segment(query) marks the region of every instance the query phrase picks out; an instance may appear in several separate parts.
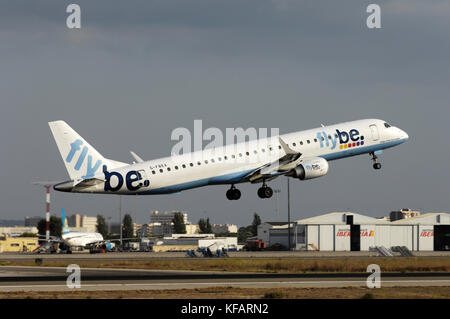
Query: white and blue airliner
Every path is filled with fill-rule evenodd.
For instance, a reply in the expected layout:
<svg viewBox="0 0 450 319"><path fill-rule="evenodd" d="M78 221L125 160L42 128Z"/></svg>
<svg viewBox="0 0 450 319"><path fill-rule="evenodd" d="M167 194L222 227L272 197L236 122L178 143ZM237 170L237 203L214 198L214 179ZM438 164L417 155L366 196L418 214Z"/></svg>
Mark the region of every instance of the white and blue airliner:
<svg viewBox="0 0 450 319"><path fill-rule="evenodd" d="M238 200L242 193L236 188L237 184L246 182L263 184L257 191L259 198L270 198L274 192L266 183L282 175L302 180L317 178L327 174L329 167L328 161L364 154L370 154L374 169L381 169L378 157L384 149L392 148L408 140L408 133L379 119L366 119L325 126L318 128L244 142L146 161L142 160L139 156L131 152L134 159L133 165L105 158L64 121L48 122L71 180L54 185L55 190L67 192L131 195L168 194L210 185L231 185L225 196L230 200Z"/></svg>

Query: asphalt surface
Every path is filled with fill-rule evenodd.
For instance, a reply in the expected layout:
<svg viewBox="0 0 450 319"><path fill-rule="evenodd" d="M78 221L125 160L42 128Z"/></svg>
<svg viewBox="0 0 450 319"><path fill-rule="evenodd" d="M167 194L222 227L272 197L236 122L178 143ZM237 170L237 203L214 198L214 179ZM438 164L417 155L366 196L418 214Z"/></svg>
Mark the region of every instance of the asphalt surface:
<svg viewBox="0 0 450 319"><path fill-rule="evenodd" d="M4 253L0 254L0 261L14 261L35 260L37 257L46 260L75 261L90 260L143 260L157 258L188 258L185 252L117 252L102 254L90 254L87 252L75 252L72 254L44 254L22 253ZM242 251L237 252L228 252L229 258L315 258L319 257L324 258L339 258L344 257L348 258L357 257L377 257L380 255L376 252L352 252L300 251L256 251L252 252ZM450 252L414 252L414 256L435 257L450 256Z"/></svg>
<svg viewBox="0 0 450 319"><path fill-rule="evenodd" d="M83 268L81 272L81 290L142 290L189 289L218 286L248 288L281 288L290 287L309 288L316 287L320 288L337 287L366 287L366 280L370 273L337 274L333 273L321 274L281 274L197 271L151 270ZM66 285L69 274L64 267L39 267L1 266L0 271L0 292L5 291L64 291L73 290ZM402 274L385 273L381 275L381 283L382 287L415 286L450 286L450 273Z"/></svg>

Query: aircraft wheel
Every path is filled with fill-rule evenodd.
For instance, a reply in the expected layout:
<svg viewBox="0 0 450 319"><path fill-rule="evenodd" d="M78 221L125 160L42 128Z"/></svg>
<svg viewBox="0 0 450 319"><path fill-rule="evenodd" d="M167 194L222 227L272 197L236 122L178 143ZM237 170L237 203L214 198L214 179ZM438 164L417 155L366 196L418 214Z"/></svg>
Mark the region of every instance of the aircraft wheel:
<svg viewBox="0 0 450 319"><path fill-rule="evenodd" d="M237 200L240 199L241 195L241 194L240 190L236 189L234 189L233 192L233 200Z"/></svg>
<svg viewBox="0 0 450 319"><path fill-rule="evenodd" d="M381 169L382 165L379 163L374 163L373 166L373 168L377 170L380 169Z"/></svg>
<svg viewBox="0 0 450 319"><path fill-rule="evenodd" d="M261 198L265 198L264 189L263 187L260 187L257 192L258 196Z"/></svg>
<svg viewBox="0 0 450 319"><path fill-rule="evenodd" d="M264 194L265 198L271 198L273 194L273 192L272 188L268 187L267 186L264 190Z"/></svg>

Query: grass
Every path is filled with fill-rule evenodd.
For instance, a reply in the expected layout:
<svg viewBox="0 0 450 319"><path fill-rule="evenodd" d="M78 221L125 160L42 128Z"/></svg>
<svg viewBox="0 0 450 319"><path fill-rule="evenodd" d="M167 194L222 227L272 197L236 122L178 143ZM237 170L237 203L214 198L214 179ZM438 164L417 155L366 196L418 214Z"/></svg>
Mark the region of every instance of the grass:
<svg viewBox="0 0 450 319"><path fill-rule="evenodd" d="M298 258L242 258L208 259L204 258L198 259L160 259L154 258L147 260L133 260L125 261L121 260L117 261L112 260L102 261L91 260L75 262L82 268L125 268L146 269L165 270L169 269L174 270L197 270L243 272L286 273L343 272L366 272L368 264L378 264L381 268L382 272L397 272L401 273L418 272L450 272L450 257L436 257L432 258L422 257L399 257L395 258L373 257L349 258L341 257L339 258L310 258L306 259ZM63 261L47 260L43 259L42 266L53 266L66 267L75 261ZM10 265L35 266L34 261L2 261L2 265Z"/></svg>
<svg viewBox="0 0 450 319"><path fill-rule="evenodd" d="M0 292L0 299L117 299L121 298L132 299L233 299L266 299L271 298L294 299L450 299L450 287L443 287L389 287L373 289L357 287L333 288L283 288L283 291L274 291L273 288L258 288L218 287L190 289L156 290L98 291L79 291L81 290L50 292L43 291L27 292L22 291L14 292Z"/></svg>

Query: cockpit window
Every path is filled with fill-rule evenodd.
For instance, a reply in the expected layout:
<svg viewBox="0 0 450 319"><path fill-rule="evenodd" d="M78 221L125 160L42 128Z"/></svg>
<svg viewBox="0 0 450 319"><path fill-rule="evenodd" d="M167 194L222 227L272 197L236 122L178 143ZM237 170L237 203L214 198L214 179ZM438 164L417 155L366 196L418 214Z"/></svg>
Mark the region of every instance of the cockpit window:
<svg viewBox="0 0 450 319"><path fill-rule="evenodd" d="M385 122L384 125L387 129L388 128L392 126L390 125L389 124Z"/></svg>

